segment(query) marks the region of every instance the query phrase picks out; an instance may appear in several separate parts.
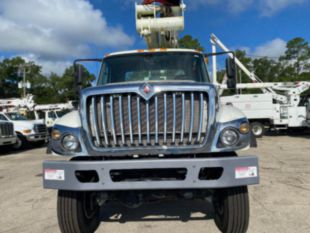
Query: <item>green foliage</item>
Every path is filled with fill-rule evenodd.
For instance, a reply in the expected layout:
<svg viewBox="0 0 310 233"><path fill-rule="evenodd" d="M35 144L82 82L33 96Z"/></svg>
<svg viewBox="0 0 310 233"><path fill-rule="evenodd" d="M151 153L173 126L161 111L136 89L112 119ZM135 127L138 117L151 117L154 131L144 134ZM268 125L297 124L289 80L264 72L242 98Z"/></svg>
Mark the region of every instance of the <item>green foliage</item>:
<svg viewBox="0 0 310 233"><path fill-rule="evenodd" d="M201 51L204 51L204 49L200 43L198 39L194 39L191 35L186 35L180 39L179 40L179 46L180 48L193 49Z"/></svg>
<svg viewBox="0 0 310 233"><path fill-rule="evenodd" d="M13 97L18 98L22 96L22 90L18 88L18 83L24 79L19 71L21 66L26 67L26 78L31 84L31 88L27 89L27 93L32 93L35 97L36 104L43 104L63 102L70 100L74 100L76 95L74 71L73 66L67 68L62 76L53 73L48 77L43 75L41 67L32 62L27 62L23 59L19 57L10 59L6 59L0 62L0 98L11 98ZM84 66L82 66L83 74L83 87L87 87L91 85L91 82L95 80L95 76L90 73Z"/></svg>

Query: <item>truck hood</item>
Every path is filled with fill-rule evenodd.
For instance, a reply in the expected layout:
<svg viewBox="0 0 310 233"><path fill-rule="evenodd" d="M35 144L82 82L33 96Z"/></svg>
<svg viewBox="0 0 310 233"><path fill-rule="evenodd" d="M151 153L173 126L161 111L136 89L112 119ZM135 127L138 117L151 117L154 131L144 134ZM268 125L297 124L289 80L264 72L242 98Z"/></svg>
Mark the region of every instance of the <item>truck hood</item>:
<svg viewBox="0 0 310 233"><path fill-rule="evenodd" d="M16 130L31 129L33 129L33 126L36 124L43 124L43 120L23 120L19 121L11 121L14 125Z"/></svg>

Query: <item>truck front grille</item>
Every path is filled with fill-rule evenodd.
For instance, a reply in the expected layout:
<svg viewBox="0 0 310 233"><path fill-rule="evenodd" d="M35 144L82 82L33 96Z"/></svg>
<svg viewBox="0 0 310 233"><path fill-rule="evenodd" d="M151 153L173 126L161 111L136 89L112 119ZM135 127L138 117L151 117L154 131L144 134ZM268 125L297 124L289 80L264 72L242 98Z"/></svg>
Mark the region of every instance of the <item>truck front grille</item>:
<svg viewBox="0 0 310 233"><path fill-rule="evenodd" d="M204 92L194 92L167 92L154 95L151 99L147 100L134 93L130 94L113 94L90 96L87 99L87 117L88 129L93 145L100 148L119 147L137 147L160 146L173 146L184 147L202 144L206 138L208 113L208 95Z"/></svg>
<svg viewBox="0 0 310 233"><path fill-rule="evenodd" d="M46 133L47 132L47 128L45 124L35 124L34 127L34 131L37 133Z"/></svg>
<svg viewBox="0 0 310 233"><path fill-rule="evenodd" d="M6 123L0 123L0 136L3 137L10 137L14 136L14 127L12 123L8 123L8 122Z"/></svg>

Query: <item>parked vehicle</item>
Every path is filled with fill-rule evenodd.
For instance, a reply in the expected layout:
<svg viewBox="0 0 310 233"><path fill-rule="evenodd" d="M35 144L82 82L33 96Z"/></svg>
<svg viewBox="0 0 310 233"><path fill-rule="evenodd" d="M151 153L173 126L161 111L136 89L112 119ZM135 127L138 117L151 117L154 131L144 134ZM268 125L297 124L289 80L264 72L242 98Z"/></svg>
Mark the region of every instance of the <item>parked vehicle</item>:
<svg viewBox="0 0 310 233"><path fill-rule="evenodd" d="M48 134L46 125L44 124L42 120L29 120L24 116L23 116L17 112L1 112L0 115L0 120L9 122L13 123L15 132L17 136L17 141L15 145L14 146L15 149L19 149L30 143L37 142L45 143L48 139Z"/></svg>
<svg viewBox="0 0 310 233"><path fill-rule="evenodd" d="M5 121L0 120L0 146L4 146L11 145L9 146L16 144L17 139L16 134L14 130L14 126L13 123L12 123Z"/></svg>
<svg viewBox="0 0 310 233"><path fill-rule="evenodd" d="M71 101L67 103L52 104L42 105L37 105L33 108L34 116L35 114L35 119L43 119L46 125L50 130L54 125L56 120L60 118L70 111L74 108L72 103Z"/></svg>
<svg viewBox="0 0 310 233"><path fill-rule="evenodd" d="M11 112L15 112L22 113L32 120L43 120L44 124L50 129L54 125L55 121L70 111L74 108L74 101L69 101L66 103L59 103L51 104L37 105L34 100L34 95L29 94L24 98L23 98L0 99L0 111Z"/></svg>
<svg viewBox="0 0 310 233"><path fill-rule="evenodd" d="M207 71L204 54L198 51L174 48L177 43L177 32L182 29L184 5L182 1L161 1L161 5L136 5L137 29L145 39L150 49L120 52L110 54L103 59L82 59L74 62L78 72L76 83L82 84L82 71L78 61L92 61L101 62L102 69L96 86L82 90L80 94L80 107L57 121L53 129L50 144L50 148L53 153L64 157L68 156L69 161L44 161L43 166L44 173L43 180L46 189L58 189L58 201L57 208L59 225L62 233L94 233L100 223L99 213L108 201L118 201L129 207L137 207L144 203L173 198L213 200L215 221L221 232L243 233L247 231L249 219L249 201L247 185L259 184L258 160L256 156L237 157L236 151L250 147L251 140L256 140L251 135L249 123L244 114L232 106L220 104L217 88L211 81ZM235 79L234 60L230 58L227 62L228 88L235 88Z"/></svg>
<svg viewBox="0 0 310 233"><path fill-rule="evenodd" d="M238 90L247 89L260 89L262 93L254 94L237 94L229 96L221 96L221 100L223 104L230 104L241 110L249 120L251 124L252 133L257 137L262 137L264 134L266 129L285 129L308 128L310 127L310 123L308 99L301 96L304 92L310 89L310 82L303 81L299 82L282 83L280 82L276 83L264 82L246 67L241 62L238 58L234 58L237 67L244 72L252 83L238 83L236 87ZM226 53L230 50L212 33L211 38L213 52L216 52L216 48L218 47ZM213 79L217 85L217 72L213 72ZM225 83L224 85L218 85L221 93L223 89L227 89ZM217 69L216 65L212 68L216 71ZM217 64L214 61L213 64ZM226 80L224 79L224 84Z"/></svg>

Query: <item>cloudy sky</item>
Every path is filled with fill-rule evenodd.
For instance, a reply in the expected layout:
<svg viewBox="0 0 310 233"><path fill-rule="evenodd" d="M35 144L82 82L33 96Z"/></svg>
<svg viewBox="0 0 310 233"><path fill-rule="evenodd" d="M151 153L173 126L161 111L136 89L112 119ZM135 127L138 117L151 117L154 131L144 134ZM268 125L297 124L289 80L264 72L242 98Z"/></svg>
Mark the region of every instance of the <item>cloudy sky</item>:
<svg viewBox="0 0 310 233"><path fill-rule="evenodd" d="M74 58L101 57L108 52L124 49L142 48L145 46L143 41L135 32L134 0L0 0L0 59L16 56L22 56L28 60L32 60L43 66L43 71L47 74L52 71L61 74L66 67L70 65ZM190 34L199 39L206 49L210 51L209 36L213 32L228 46L232 48L242 48L247 50L249 54L256 56L266 56L277 57L281 55L285 49L286 42L296 36L301 36L310 42L310 0L184 0L187 6L186 17L186 34Z"/></svg>

